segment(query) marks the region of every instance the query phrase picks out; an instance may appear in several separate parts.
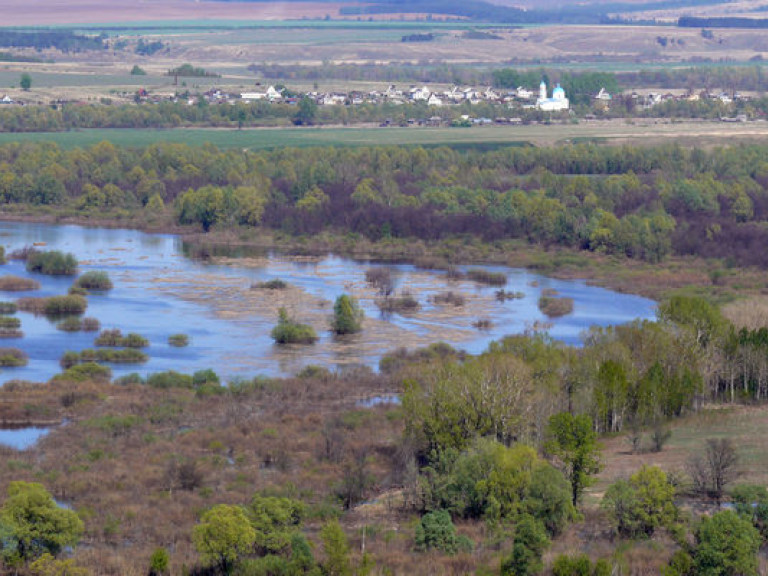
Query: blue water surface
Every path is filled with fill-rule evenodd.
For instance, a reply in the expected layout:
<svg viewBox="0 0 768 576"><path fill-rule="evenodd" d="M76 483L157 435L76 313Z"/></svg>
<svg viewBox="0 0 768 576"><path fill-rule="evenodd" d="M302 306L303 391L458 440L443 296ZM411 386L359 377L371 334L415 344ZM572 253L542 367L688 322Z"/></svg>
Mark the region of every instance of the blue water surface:
<svg viewBox="0 0 768 576"><path fill-rule="evenodd" d="M89 295L86 315L99 319L103 328L120 328L124 333L136 332L150 339L149 361L141 365L111 365L115 378L135 371L142 375L171 369L187 373L211 367L225 380L262 374L272 376L294 373L309 363L335 368L340 362L343 354L334 347L332 334L323 331L319 345L299 349L280 357L269 335L275 319L248 309L235 319L217 314L214 300L182 298L179 293L195 287L201 276L217 278L229 286L236 282L244 286L278 277L330 303L352 285L365 285L364 274L371 265L331 255L310 263L293 262L273 254L257 267L210 264L185 257L181 240L173 235L149 234L131 230L88 228L79 226L0 222L0 242L7 251L37 243L43 250L56 249L75 254L80 262L80 272L105 269L113 280L114 289L105 294ZM588 285L583 281L556 280L518 269L494 266L485 268L508 275L506 290L525 293L522 299L495 303L492 312L493 327L452 343L450 336L456 330L468 331L467 318L441 318L436 326L434 320L393 315L384 320L413 334L448 334L442 339L471 353L481 353L491 340L523 331L534 322L548 322L536 304L543 290L550 289L574 300L574 313L551 321L550 335L569 344L578 344L581 333L591 325L619 324L638 318L654 318L655 301ZM0 345L22 348L30 357L27 367L1 369L0 382L16 379L44 382L60 371L59 360L65 351L93 348L94 333L62 333L46 318L19 311L24 338L0 340ZM428 296L450 288L443 271L425 272L408 264L391 265L400 282L419 290L423 310L430 310ZM19 297L65 294L74 279L26 273L24 262L12 260L0 268L0 273L34 278L41 283L41 289L25 293L0 293L1 300L14 300ZM383 347L365 351L355 360L375 368L382 354L389 350ZM180 332L190 335L191 346L174 349L166 343L169 336ZM465 283L462 288L486 296L492 295L496 288ZM367 316L378 319L379 313L372 300L362 301Z"/></svg>

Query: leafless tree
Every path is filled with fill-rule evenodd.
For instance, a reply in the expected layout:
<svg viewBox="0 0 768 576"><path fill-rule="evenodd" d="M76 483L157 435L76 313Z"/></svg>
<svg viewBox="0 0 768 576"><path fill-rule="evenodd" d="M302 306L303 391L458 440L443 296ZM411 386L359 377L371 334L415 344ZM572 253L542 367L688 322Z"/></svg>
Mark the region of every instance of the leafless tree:
<svg viewBox="0 0 768 576"><path fill-rule="evenodd" d="M688 464L688 471L692 479L695 488L698 492L707 494L715 498L719 503L725 489L725 486L734 480L739 476L738 466L738 455L735 447L730 439L707 439L705 453L692 458Z"/></svg>

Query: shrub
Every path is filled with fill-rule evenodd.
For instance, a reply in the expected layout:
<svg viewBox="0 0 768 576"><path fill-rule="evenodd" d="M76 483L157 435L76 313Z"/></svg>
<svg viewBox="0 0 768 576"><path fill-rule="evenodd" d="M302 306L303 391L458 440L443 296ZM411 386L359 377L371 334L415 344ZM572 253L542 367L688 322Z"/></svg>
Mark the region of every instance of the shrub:
<svg viewBox="0 0 768 576"><path fill-rule="evenodd" d="M100 330L100 323L98 319L91 317L87 317L82 319L82 330L85 332L94 332Z"/></svg>
<svg viewBox="0 0 768 576"><path fill-rule="evenodd" d="M505 274L500 272L494 272L481 269L469 269L466 274L469 279L475 282L495 286L504 286L507 282L507 278Z"/></svg>
<svg viewBox="0 0 768 576"><path fill-rule="evenodd" d="M60 360L60 365L66 369L78 364L98 362L105 362L123 364L143 363L148 360L148 356L139 350L129 348L129 349L114 350L110 349L86 349L79 352L67 351Z"/></svg>
<svg viewBox="0 0 768 576"><path fill-rule="evenodd" d="M0 314L15 314L17 311L17 306L15 302L0 302Z"/></svg>
<svg viewBox="0 0 768 576"><path fill-rule="evenodd" d="M147 382L142 378L140 374L134 372L121 377L114 380L112 384L125 386L128 385L143 385Z"/></svg>
<svg viewBox="0 0 768 576"><path fill-rule="evenodd" d="M459 546L457 531L451 519L449 512L445 510L438 510L424 515L415 530L415 546L417 551L425 552L432 549L440 550L448 554L454 554L458 552Z"/></svg>
<svg viewBox="0 0 768 576"><path fill-rule="evenodd" d="M451 305L455 307L462 307L466 302L466 297L463 295L452 291L442 292L431 297L431 301L435 304L444 305Z"/></svg>
<svg viewBox="0 0 768 576"><path fill-rule="evenodd" d="M572 298L562 297L560 298L548 296L541 296L538 301L538 309L549 318L564 316L573 312L574 303Z"/></svg>
<svg viewBox="0 0 768 576"><path fill-rule="evenodd" d="M68 314L83 314L87 307L87 301L84 297L76 295L68 295L66 296L55 296L47 298L44 307L44 312L46 316L58 316Z"/></svg>
<svg viewBox="0 0 768 576"><path fill-rule="evenodd" d="M0 291L4 291L15 292L36 290L40 288L40 283L33 279L20 277L12 275L6 275L1 277L0 278Z"/></svg>
<svg viewBox="0 0 768 576"><path fill-rule="evenodd" d="M56 324L57 330L68 332L77 332L82 330L82 322L79 318L75 317L69 317Z"/></svg>
<svg viewBox="0 0 768 576"><path fill-rule="evenodd" d="M19 328L21 325L21 319L14 317L10 317L0 316L0 330L15 329Z"/></svg>
<svg viewBox="0 0 768 576"><path fill-rule="evenodd" d="M312 344L319 339L314 329L308 325L298 323L289 317L287 312L284 308L280 308L279 313L278 323L271 332L271 336L277 344L289 344L293 343L306 344Z"/></svg>
<svg viewBox="0 0 768 576"><path fill-rule="evenodd" d="M5 367L18 367L27 365L28 359L26 353L19 349L15 348L0 348L0 366Z"/></svg>
<svg viewBox="0 0 768 576"><path fill-rule="evenodd" d="M405 293L397 297L394 296L376 299L375 303L382 313L386 314L397 313L401 313L401 314L414 312L419 309L420 306L418 300L408 293Z"/></svg>
<svg viewBox="0 0 768 576"><path fill-rule="evenodd" d="M188 375L179 373L174 371L168 371L151 374L147 378L146 384L150 387L162 389L177 388L192 388L192 377Z"/></svg>
<svg viewBox="0 0 768 576"><path fill-rule="evenodd" d="M143 348L149 346L149 341L141 335L134 333L130 333L124 336L118 328L111 330L103 330L95 340L94 345L105 347L116 347Z"/></svg>
<svg viewBox="0 0 768 576"><path fill-rule="evenodd" d="M251 285L251 289L282 290L288 288L288 283L280 279L275 279L267 281L257 283Z"/></svg>
<svg viewBox="0 0 768 576"><path fill-rule="evenodd" d="M356 333L362 330L362 323L364 315L357 302L353 297L345 294L338 297L334 305L334 316L332 322L332 331L339 335Z"/></svg>
<svg viewBox="0 0 768 576"><path fill-rule="evenodd" d="M36 272L48 275L72 275L76 274L78 262L74 255L70 253L63 253L59 251L33 251L28 254L26 268L28 272Z"/></svg>
<svg viewBox="0 0 768 576"><path fill-rule="evenodd" d="M524 298L525 296L524 292L514 291L507 291L500 289L495 292L495 296L498 301L503 302L507 300L520 299Z"/></svg>
<svg viewBox="0 0 768 576"><path fill-rule="evenodd" d="M149 572L150 576L164 576L169 573L170 557L168 551L164 548L161 547L156 549L150 557L150 561Z"/></svg>
<svg viewBox="0 0 768 576"><path fill-rule="evenodd" d="M73 285L68 289L67 293L68 295L72 295L87 296L89 291L84 288L77 285Z"/></svg>
<svg viewBox="0 0 768 576"><path fill-rule="evenodd" d="M185 334L176 334L169 336L168 340L168 344L173 347L186 347L189 343L189 336Z"/></svg>
<svg viewBox="0 0 768 576"><path fill-rule="evenodd" d="M94 363L87 363L74 366L57 375L52 378L52 382L72 382L76 383L92 381L95 382L109 382L112 373L110 368Z"/></svg>
<svg viewBox="0 0 768 576"><path fill-rule="evenodd" d="M366 282L376 289L380 295L388 296L394 292L395 285L390 268L379 267L370 269L365 272L365 276Z"/></svg>
<svg viewBox="0 0 768 576"><path fill-rule="evenodd" d="M112 282L107 273L102 271L88 271L76 280L75 285L86 290L104 291L111 290L113 286Z"/></svg>

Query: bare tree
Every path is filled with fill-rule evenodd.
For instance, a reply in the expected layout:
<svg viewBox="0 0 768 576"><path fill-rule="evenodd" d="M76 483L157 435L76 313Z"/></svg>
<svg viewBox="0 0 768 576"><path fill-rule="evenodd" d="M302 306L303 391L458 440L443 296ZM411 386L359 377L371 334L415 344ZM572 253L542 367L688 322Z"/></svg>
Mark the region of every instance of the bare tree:
<svg viewBox="0 0 768 576"><path fill-rule="evenodd" d="M740 475L737 469L738 455L735 447L730 439L707 439L706 444L705 454L693 457L688 464L688 471L693 481L694 487L698 492L707 494L716 499L719 504L726 486Z"/></svg>

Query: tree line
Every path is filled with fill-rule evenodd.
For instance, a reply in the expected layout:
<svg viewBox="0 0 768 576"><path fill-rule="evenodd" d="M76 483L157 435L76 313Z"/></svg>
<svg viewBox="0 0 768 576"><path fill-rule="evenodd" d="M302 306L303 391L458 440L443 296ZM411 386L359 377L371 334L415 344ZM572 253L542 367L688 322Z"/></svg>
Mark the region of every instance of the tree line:
<svg viewBox="0 0 768 576"><path fill-rule="evenodd" d="M672 254L722 258L727 265L768 266L768 257L761 248L768 240L765 222L768 218L768 166L763 145L744 145L706 151L670 145L654 147L601 147L589 144L543 149L516 147L483 152L445 148L397 147L289 149L256 152L226 151L207 145L200 147L165 143L137 149L121 148L105 141L87 149L63 150L51 143L17 143L0 146L0 203L74 208L86 213L156 216L171 208L177 223L202 227L260 226L298 236L326 231L357 234L376 241L386 238L418 238L429 241L467 235L489 242L516 237L544 247L555 245L657 262Z"/></svg>

